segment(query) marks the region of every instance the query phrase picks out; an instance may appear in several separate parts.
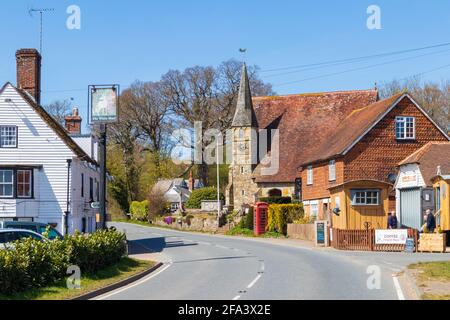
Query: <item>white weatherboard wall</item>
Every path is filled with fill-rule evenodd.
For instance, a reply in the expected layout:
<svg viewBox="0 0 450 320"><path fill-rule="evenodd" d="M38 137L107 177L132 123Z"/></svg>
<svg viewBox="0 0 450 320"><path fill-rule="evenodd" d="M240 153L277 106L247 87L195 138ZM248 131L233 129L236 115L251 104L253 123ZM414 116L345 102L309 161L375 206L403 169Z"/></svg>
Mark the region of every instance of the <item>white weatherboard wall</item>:
<svg viewBox="0 0 450 320"><path fill-rule="evenodd" d="M0 95L0 125L12 125L17 126L18 134L18 147L12 149L0 148L0 166L27 166L34 167L34 199L19 199L15 200L5 199L0 199L0 218L34 218L34 221L48 223L57 223L59 232L64 230L64 214L67 204L67 159L75 159L76 155L18 93L15 88L8 84ZM78 188L72 184L72 189Z"/></svg>

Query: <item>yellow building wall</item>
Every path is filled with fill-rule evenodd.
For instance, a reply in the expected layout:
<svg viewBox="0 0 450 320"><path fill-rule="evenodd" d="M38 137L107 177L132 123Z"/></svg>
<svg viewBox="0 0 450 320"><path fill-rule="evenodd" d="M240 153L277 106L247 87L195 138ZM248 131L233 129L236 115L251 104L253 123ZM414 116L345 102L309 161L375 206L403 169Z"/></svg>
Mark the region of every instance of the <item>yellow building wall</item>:
<svg viewBox="0 0 450 320"><path fill-rule="evenodd" d="M439 177L436 181L433 186L435 190L435 195L437 195L437 188L440 187L441 193L440 199L441 205L440 222L440 226L443 231L450 231L450 181L447 181Z"/></svg>
<svg viewBox="0 0 450 320"><path fill-rule="evenodd" d="M333 227L338 229L359 230L366 229L366 222L369 223L369 228L374 229L387 229L387 216L389 209L389 199L388 194L389 190L388 185L370 181L358 181L356 182L349 183L344 186L338 187L331 190L331 207L333 210L336 206L336 198L340 198L340 207L341 211L340 216L333 215ZM353 206L351 203L351 189L380 189L380 204L376 206Z"/></svg>

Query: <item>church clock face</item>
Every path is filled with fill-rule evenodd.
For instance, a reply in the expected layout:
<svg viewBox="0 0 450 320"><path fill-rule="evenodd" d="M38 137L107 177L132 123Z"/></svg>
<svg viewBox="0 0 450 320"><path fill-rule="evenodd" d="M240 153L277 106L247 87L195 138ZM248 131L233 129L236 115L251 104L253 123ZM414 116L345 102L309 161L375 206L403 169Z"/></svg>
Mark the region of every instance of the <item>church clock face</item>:
<svg viewBox="0 0 450 320"><path fill-rule="evenodd" d="M247 148L246 143L239 143L238 146L238 150L242 152L245 152Z"/></svg>

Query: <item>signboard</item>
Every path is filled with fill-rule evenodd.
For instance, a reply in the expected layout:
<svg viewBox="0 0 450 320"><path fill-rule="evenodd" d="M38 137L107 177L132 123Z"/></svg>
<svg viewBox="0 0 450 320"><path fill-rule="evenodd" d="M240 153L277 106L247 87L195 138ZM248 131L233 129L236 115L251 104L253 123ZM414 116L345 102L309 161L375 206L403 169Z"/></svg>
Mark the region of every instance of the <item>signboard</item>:
<svg viewBox="0 0 450 320"><path fill-rule="evenodd" d="M401 245L401 244L405 245L408 237L408 233L407 229L399 229L397 230L375 230L375 243L378 244L397 244Z"/></svg>
<svg viewBox="0 0 450 320"><path fill-rule="evenodd" d="M100 203L98 202L92 202L90 205L91 208L94 209L99 209L100 207Z"/></svg>
<svg viewBox="0 0 450 320"><path fill-rule="evenodd" d="M400 187L403 188L410 187L414 187L418 186L418 177L416 173L412 173L414 174L406 174L401 177L401 182Z"/></svg>
<svg viewBox="0 0 450 320"><path fill-rule="evenodd" d="M327 232L327 225L328 225L327 221L316 221L315 224L316 241L316 245L321 246L327 246L327 237L328 239Z"/></svg>
<svg viewBox="0 0 450 320"><path fill-rule="evenodd" d="M405 249L404 251L408 253L414 253L415 251L415 239L413 238L407 238L406 240Z"/></svg>
<svg viewBox="0 0 450 320"><path fill-rule="evenodd" d="M98 124L113 123L118 121L119 89L119 85L99 86L89 86L91 124Z"/></svg>

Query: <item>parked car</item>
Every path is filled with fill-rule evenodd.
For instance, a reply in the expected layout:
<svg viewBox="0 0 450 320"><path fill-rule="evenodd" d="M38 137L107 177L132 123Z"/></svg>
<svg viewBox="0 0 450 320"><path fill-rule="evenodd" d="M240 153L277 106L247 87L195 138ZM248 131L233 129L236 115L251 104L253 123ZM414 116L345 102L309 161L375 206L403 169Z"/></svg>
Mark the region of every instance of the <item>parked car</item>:
<svg viewBox="0 0 450 320"><path fill-rule="evenodd" d="M40 234L37 233L29 230L15 229L0 229L0 249L2 249L13 248L14 246L12 243L15 241L23 239L32 238L39 241L48 241L48 239L47 239Z"/></svg>
<svg viewBox="0 0 450 320"><path fill-rule="evenodd" d="M45 232L46 232L48 227L50 227L48 237L49 240L53 240L57 238L62 239L63 237L57 230L47 224L35 222L30 222L10 221L0 221L0 229L19 229L32 231L37 233L41 235Z"/></svg>

